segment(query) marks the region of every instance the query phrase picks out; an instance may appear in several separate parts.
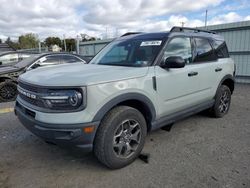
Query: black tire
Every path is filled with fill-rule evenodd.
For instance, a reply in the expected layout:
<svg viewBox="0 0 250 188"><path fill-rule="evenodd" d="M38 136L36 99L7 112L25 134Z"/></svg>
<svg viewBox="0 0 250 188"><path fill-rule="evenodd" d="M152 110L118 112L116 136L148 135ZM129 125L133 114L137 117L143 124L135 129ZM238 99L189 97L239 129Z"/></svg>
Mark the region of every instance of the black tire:
<svg viewBox="0 0 250 188"><path fill-rule="evenodd" d="M228 86L224 85L221 85L218 90L215 97L215 102L214 106L210 109L210 113L213 117L220 118L227 114L229 110L231 101L231 92Z"/></svg>
<svg viewBox="0 0 250 188"><path fill-rule="evenodd" d="M16 99L18 91L17 93L17 84L12 81L8 80L5 81L0 83L0 102L5 102L14 101Z"/></svg>
<svg viewBox="0 0 250 188"><path fill-rule="evenodd" d="M147 127L145 119L141 113L136 109L126 106L120 106L116 107L106 114L99 127L97 131L94 143L94 153L98 160L109 168L113 169L117 169L126 166L134 161L139 155L144 145L147 132ZM132 135L138 135L134 136L139 140L135 141L131 139L129 145L127 139L126 141L126 136L121 136L129 132L129 131L126 132L126 126L133 127L130 131ZM133 151L129 154L130 153L125 151L132 148L134 147ZM136 121L139 125L138 124L130 125ZM126 144L133 147L129 148ZM138 129L135 131L134 129ZM122 147L119 145L123 145Z"/></svg>

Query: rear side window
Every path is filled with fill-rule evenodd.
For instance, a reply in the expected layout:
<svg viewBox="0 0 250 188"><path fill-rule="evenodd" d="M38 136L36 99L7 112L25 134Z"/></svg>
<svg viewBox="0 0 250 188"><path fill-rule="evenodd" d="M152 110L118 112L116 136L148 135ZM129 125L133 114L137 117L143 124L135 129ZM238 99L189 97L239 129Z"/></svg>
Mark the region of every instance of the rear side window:
<svg viewBox="0 0 250 188"><path fill-rule="evenodd" d="M196 50L196 55L194 61L195 62L202 62L213 61L217 59L217 58L212 47L207 39L203 38L195 38Z"/></svg>
<svg viewBox="0 0 250 188"><path fill-rule="evenodd" d="M228 50L225 42L226 41L216 40L214 41L213 42L213 46L215 50L215 52L218 58L228 58L229 56Z"/></svg>

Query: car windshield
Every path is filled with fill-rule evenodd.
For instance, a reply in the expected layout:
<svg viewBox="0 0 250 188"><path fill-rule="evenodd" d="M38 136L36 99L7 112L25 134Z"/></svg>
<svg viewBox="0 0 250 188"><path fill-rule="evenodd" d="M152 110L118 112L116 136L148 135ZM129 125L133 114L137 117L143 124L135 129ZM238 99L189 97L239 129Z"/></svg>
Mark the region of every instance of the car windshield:
<svg viewBox="0 0 250 188"><path fill-rule="evenodd" d="M125 66L142 67L151 65L154 60L159 52L163 44L163 39L154 39L152 40L148 39L138 40L132 39L128 39L130 40L118 40L113 42L108 45L99 53L91 60L90 64L108 65L121 66Z"/></svg>

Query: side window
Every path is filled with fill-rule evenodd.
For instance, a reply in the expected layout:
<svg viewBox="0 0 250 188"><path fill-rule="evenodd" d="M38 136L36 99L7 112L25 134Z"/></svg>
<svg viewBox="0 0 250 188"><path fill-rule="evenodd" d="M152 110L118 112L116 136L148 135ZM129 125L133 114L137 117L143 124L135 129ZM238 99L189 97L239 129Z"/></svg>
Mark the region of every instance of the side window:
<svg viewBox="0 0 250 188"><path fill-rule="evenodd" d="M215 55L213 50L212 47L207 39L201 38L195 38L196 48L196 55L194 61L195 62L202 62L213 61L217 59L216 55Z"/></svg>
<svg viewBox="0 0 250 188"><path fill-rule="evenodd" d="M4 55L0 57L0 61L1 63L0 64L3 65L14 63L17 63L18 61L18 54L7 54L5 55Z"/></svg>
<svg viewBox="0 0 250 188"><path fill-rule="evenodd" d="M214 41L213 42L213 46L215 50L215 52L218 58L228 58L229 56L228 50L226 45L225 41L216 40Z"/></svg>
<svg viewBox="0 0 250 188"><path fill-rule="evenodd" d="M168 57L173 56L179 56L183 58L185 60L186 64L188 64L192 62L192 50L191 41L189 37L177 37L179 38L174 38L168 43L167 47L164 52L163 59L164 62Z"/></svg>

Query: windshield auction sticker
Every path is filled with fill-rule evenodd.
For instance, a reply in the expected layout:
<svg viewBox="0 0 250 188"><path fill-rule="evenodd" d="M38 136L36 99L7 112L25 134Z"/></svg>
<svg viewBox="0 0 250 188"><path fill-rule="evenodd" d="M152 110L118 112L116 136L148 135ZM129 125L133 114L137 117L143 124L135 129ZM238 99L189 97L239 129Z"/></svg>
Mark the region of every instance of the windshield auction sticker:
<svg viewBox="0 0 250 188"><path fill-rule="evenodd" d="M156 41L144 41L139 45L142 46L160 46L162 42L163 41L158 40Z"/></svg>

